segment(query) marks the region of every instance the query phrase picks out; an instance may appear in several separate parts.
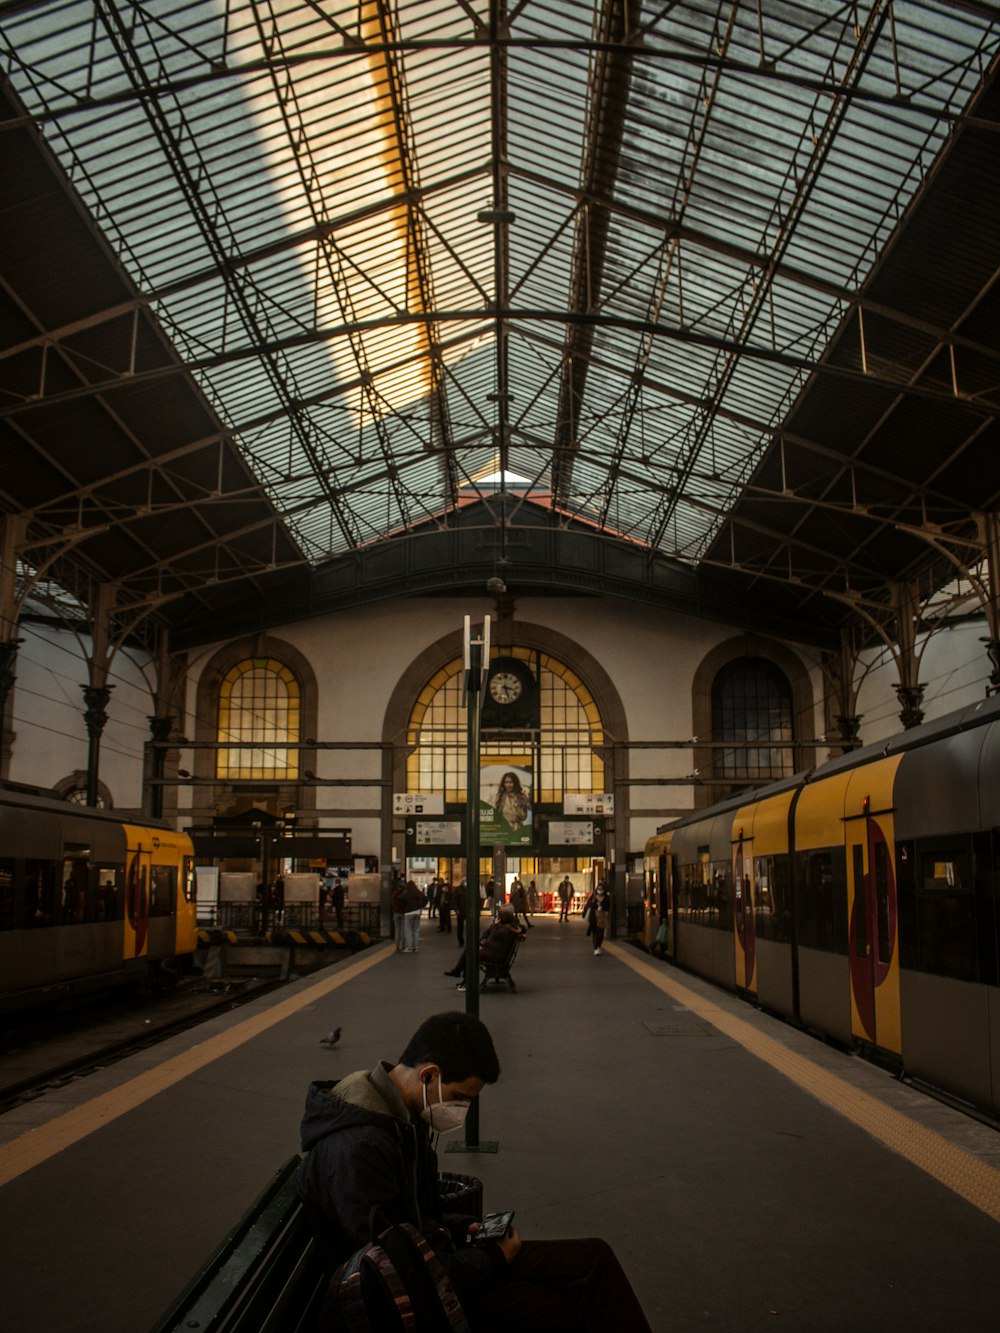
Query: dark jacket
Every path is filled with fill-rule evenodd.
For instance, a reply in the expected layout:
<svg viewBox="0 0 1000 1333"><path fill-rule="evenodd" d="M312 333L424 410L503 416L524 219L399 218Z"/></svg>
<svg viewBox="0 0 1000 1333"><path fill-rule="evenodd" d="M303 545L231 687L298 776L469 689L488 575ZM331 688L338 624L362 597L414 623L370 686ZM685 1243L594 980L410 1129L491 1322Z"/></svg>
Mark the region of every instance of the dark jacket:
<svg viewBox="0 0 1000 1333"><path fill-rule="evenodd" d="M484 932L480 942L479 953L481 961L497 964L502 964L507 960L514 946L522 937L523 932L517 926L500 922L496 922Z"/></svg>
<svg viewBox="0 0 1000 1333"><path fill-rule="evenodd" d="M398 910L405 914L414 911L421 910L427 904L428 898L415 884L409 883L406 887L402 896Z"/></svg>
<svg viewBox="0 0 1000 1333"><path fill-rule="evenodd" d="M371 1214L375 1207L387 1222L408 1221L423 1230L442 1260L463 1305L471 1306L507 1275L506 1260L495 1242L461 1246L470 1219L443 1215L437 1186L438 1166L426 1123L412 1120L388 1075L390 1066L382 1063L373 1070L353 1073L339 1083L315 1082L309 1087L301 1130L303 1151L308 1153L299 1171L299 1190L328 1266L335 1267L372 1239Z"/></svg>

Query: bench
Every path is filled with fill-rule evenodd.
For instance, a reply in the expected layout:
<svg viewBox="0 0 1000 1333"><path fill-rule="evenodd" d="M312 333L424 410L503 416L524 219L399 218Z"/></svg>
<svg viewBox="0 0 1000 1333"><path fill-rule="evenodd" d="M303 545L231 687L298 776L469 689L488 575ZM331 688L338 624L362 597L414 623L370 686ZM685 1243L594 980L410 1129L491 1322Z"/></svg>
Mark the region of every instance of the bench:
<svg viewBox="0 0 1000 1333"><path fill-rule="evenodd" d="M512 993L516 993L516 986L511 975L511 970L523 937L518 937L512 946L505 960L501 962L481 961L481 971L480 992L485 991L488 982L492 981L496 983L505 982Z"/></svg>
<svg viewBox="0 0 1000 1333"><path fill-rule="evenodd" d="M324 1267L297 1191L296 1179L300 1158L296 1155L287 1161L237 1225L153 1329L152 1333L186 1333L192 1329L243 1333L302 1333L313 1328L326 1285Z"/></svg>
<svg viewBox="0 0 1000 1333"><path fill-rule="evenodd" d="M237 1225L150 1333L182 1333L194 1329L219 1333L313 1333L326 1288L327 1275L297 1188L297 1174L301 1158L297 1155L287 1161ZM440 1173L439 1186L443 1203L451 1210L482 1218L482 1183L477 1178L455 1173Z"/></svg>

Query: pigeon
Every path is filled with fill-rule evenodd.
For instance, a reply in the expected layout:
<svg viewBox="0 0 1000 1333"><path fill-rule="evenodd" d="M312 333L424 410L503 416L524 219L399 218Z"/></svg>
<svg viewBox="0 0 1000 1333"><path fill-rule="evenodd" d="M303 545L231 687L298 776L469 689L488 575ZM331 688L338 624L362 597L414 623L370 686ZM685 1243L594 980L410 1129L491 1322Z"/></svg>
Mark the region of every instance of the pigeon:
<svg viewBox="0 0 1000 1333"><path fill-rule="evenodd" d="M329 1047L335 1046L339 1040L341 1035L341 1028L337 1027L320 1039L320 1043Z"/></svg>

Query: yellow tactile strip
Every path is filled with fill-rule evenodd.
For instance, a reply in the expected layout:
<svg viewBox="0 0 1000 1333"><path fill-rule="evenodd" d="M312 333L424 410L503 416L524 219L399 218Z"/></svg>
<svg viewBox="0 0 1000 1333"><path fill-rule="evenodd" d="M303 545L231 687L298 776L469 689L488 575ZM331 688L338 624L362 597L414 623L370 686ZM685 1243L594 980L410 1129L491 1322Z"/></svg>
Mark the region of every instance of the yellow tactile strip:
<svg viewBox="0 0 1000 1333"><path fill-rule="evenodd" d="M45 1125L32 1129L0 1148L0 1187L161 1092L345 984L395 952L392 945L367 953L347 967L248 1019L135 1077L120 1086L54 1118Z"/></svg>
<svg viewBox="0 0 1000 1333"><path fill-rule="evenodd" d="M996 1221L1000 1222L1000 1172L984 1161L873 1097L800 1055L683 985L661 967L653 966L631 948L607 943L604 947L649 982L725 1034L815 1098L843 1116Z"/></svg>

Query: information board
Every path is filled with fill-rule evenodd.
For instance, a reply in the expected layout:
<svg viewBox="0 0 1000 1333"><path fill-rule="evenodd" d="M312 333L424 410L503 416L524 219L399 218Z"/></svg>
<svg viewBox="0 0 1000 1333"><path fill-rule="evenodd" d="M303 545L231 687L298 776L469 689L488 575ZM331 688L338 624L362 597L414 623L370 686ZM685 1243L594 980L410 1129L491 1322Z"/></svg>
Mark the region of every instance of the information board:
<svg viewBox="0 0 1000 1333"><path fill-rule="evenodd" d="M393 813L397 815L444 815L444 795L439 793L393 793Z"/></svg>
<svg viewBox="0 0 1000 1333"><path fill-rule="evenodd" d="M563 815L610 815L614 813L614 797L612 793L564 793L563 802Z"/></svg>
<svg viewBox="0 0 1000 1333"><path fill-rule="evenodd" d="M594 825L592 821L579 820L569 821L550 821L548 823L548 839L550 846L594 845Z"/></svg>

